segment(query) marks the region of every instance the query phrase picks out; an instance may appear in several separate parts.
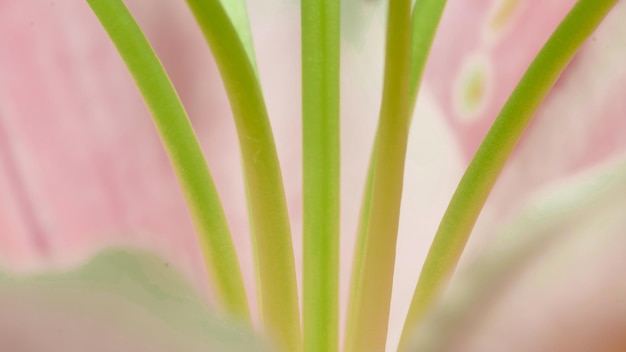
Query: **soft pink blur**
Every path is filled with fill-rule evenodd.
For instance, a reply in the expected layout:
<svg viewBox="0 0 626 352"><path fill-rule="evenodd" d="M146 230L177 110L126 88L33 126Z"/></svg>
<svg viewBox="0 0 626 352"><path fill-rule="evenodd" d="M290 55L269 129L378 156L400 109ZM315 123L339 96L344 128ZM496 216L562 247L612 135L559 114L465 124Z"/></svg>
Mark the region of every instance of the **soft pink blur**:
<svg viewBox="0 0 626 352"><path fill-rule="evenodd" d="M427 67L421 98L422 109L416 112L410 143L419 144L415 137L423 141L422 150L409 149L394 286L388 350L392 350L397 342L418 275L439 220L462 172L502 106L534 56L575 1L565 1L449 0ZM626 39L626 4L620 1L568 67L530 125L496 185L475 228L460 267L474 260L502 226L514 218L526 203L546 190L561 183L572 175L623 153L626 148L626 101L623 97L626 80L626 48L623 44ZM474 105L465 106L463 92L471 87L471 76L479 71L484 79L483 93ZM493 26L494 20L508 4L513 9L502 26ZM421 120L445 120L444 128L429 128L437 123L417 127ZM453 154L454 147L442 147L446 143L453 143L460 154Z"/></svg>
<svg viewBox="0 0 626 352"><path fill-rule="evenodd" d="M150 118L121 60L84 1L0 0L0 264L17 271L70 265L111 244L133 245L156 251L182 270L203 292L209 292L192 225L177 184ZM395 346L420 268L443 211L466 164L524 70L574 1L449 0L428 66L412 129L409 147L390 328L389 347ZM626 102L621 95L626 84L626 47L620 45L626 37L626 4L620 3L566 71L533 122L496 187L469 245L470 257L475 256L488 238L534 194L566 177L626 148ZM228 103L211 55L183 1L127 0L129 6L155 48L172 79L191 118L222 197L242 265L251 303L255 305L252 257L237 140ZM249 11L260 73L282 166L294 236L296 264L300 272L301 244L301 191L299 11L296 0L249 1ZM364 1L360 29L365 33L360 40L345 40L342 49L342 307L346 306L352 252L361 195L380 102L384 21L380 5ZM463 93L475 71L483 78L482 92L474 105L464 106ZM504 2L513 6L501 25L490 25Z"/></svg>

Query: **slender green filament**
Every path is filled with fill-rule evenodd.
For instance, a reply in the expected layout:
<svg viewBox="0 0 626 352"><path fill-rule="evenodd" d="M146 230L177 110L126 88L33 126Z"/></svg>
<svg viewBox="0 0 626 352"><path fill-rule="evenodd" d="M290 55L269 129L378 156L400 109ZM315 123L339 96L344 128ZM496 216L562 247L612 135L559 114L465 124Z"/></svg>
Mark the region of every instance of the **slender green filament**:
<svg viewBox="0 0 626 352"><path fill-rule="evenodd" d="M409 124L412 118L423 73L436 31L446 4L446 0L423 0L417 2L413 8L411 22L411 59L409 89ZM362 266L367 236L367 228L371 210L373 177L375 166L374 161L378 148L378 137L377 137L369 164L367 181L365 186L361 208L357 233L357 240L354 255L350 288L350 298L348 310L348 326L346 327L347 335L351 336L353 332L356 310L357 309L356 300L358 281L362 271Z"/></svg>
<svg viewBox="0 0 626 352"><path fill-rule="evenodd" d="M412 12L411 25L411 61L409 97L410 97L410 119L412 119L423 74L433 41L443 13L447 0L420 0L415 2Z"/></svg>
<svg viewBox="0 0 626 352"><path fill-rule="evenodd" d="M251 33L244 0L186 0L210 47L220 71L236 124L242 158L256 265L260 315L264 330L283 352L334 352L339 351L340 118L340 0L301 0L302 40L303 186L303 328L301 332L300 316L290 224L280 166L256 66ZM385 351L407 143L409 128L424 70L446 0L417 0L410 16L411 0L389 0L387 23L384 87L378 128L365 186L354 258L344 352ZM421 272L402 334L399 350L406 350L413 333L444 289L455 269L477 219L502 169L536 111L572 58L618 0L578 0L534 60L501 111L462 178L443 217ZM122 57L146 102L182 189L191 214L210 279L221 307L229 315L249 323L250 314L239 263L218 193L188 117L167 75L151 47L122 0L86 0Z"/></svg>
<svg viewBox="0 0 626 352"><path fill-rule="evenodd" d="M408 75L410 67L410 0L391 0L389 5L387 25L385 75L382 102L378 130L376 154L374 158L371 205L361 271L357 284L354 314L350 314L348 325L350 329L346 338L345 351L384 351L386 340L393 274L395 259L395 250L402 190L404 168L409 122L409 80Z"/></svg>
<svg viewBox="0 0 626 352"><path fill-rule="evenodd" d="M229 98L237 129L243 162L251 225L256 258L260 300L260 313L266 333L276 342L281 349L288 351L300 351L302 347L299 307L291 233L281 172L267 111L259 82L253 65L233 25L221 4L218 0L186 0L198 23L210 47L219 69Z"/></svg>
<svg viewBox="0 0 626 352"><path fill-rule="evenodd" d="M426 311L442 291L447 281L453 273L477 218L491 190L505 163L534 114L560 75L584 41L588 38L618 0L579 0L553 34L532 63L501 111L462 178L445 213L423 267L411 305L401 339L400 350L406 348L413 330L418 326Z"/></svg>
<svg viewBox="0 0 626 352"><path fill-rule="evenodd" d="M340 57L340 2L335 0L301 0L302 31L302 63L303 147L303 330L304 350L308 352L333 352L339 349L339 271L340 186L339 79Z"/></svg>
<svg viewBox="0 0 626 352"><path fill-rule="evenodd" d="M248 12L246 4L246 0L220 0L232 24L240 39L248 57L256 73L258 74L257 69L256 59L254 51L254 45L248 16Z"/></svg>
<svg viewBox="0 0 626 352"><path fill-rule="evenodd" d="M147 104L182 188L196 229L206 265L217 297L229 314L244 320L249 320L249 310L240 269L230 233L218 195L193 129L170 81L148 42L121 0L87 0L89 4L113 42L127 66Z"/></svg>

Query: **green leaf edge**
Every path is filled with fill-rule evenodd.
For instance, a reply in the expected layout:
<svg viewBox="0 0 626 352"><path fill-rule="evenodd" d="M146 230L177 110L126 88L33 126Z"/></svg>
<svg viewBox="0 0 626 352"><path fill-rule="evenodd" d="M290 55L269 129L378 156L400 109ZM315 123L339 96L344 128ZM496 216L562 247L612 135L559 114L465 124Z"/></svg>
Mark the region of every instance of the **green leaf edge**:
<svg viewBox="0 0 626 352"><path fill-rule="evenodd" d="M8 271L0 271L0 299L21 304L27 303L38 309L61 310L69 314L88 317L110 323L111 328L119 325L119 331L140 333L144 327L136 326L130 331L123 310L117 311L115 307L121 309L127 304L145 309L151 317L163 322L175 332L197 343L240 351L254 350L268 351L266 344L256 336L248 324L238 319L213 313L205 300L181 273L166 260L159 256L143 250L121 247L111 247L98 251L85 262L62 269L48 269L42 272L20 273ZM103 299L107 300L105 306L98 305ZM143 338L150 338L144 331Z"/></svg>

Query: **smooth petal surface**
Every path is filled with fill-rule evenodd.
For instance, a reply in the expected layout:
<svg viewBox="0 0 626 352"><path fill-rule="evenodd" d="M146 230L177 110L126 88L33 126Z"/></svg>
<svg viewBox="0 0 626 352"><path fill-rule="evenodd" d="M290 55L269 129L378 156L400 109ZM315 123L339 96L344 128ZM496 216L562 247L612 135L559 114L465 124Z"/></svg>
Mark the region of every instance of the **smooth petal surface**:
<svg viewBox="0 0 626 352"><path fill-rule="evenodd" d="M2 45L0 95L1 126L3 144L0 153L7 192L0 205L2 214L9 214L0 224L2 231L2 258L5 265L20 269L29 269L69 265L89 255L103 246L118 244L139 246L164 255L194 280L199 288L206 289L205 274L189 217L176 180L145 108L123 64L84 1L42 3L38 1L4 1L2 5ZM181 80L181 92L190 101L189 90L196 82ZM168 30L186 39L185 27L170 25ZM171 20L185 19L185 12L170 11ZM163 13L148 11L144 21L148 23ZM153 33L161 27L147 25L147 31ZM200 116L199 121L212 121L206 116ZM185 72L174 70L180 79ZM202 135L207 136L207 124L200 124L206 130ZM159 44L166 47L168 37ZM219 105L212 101L209 106Z"/></svg>
<svg viewBox="0 0 626 352"><path fill-rule="evenodd" d="M188 251L193 237L175 234L190 233L191 229L171 172L140 100L113 49L83 2L44 3L36 1L3 1L2 6L2 53L0 57L1 85L2 174L7 191L2 201L2 214L13 214L2 219L3 241L19 241L20 249L6 244L2 245L4 263L29 266L57 264L61 260L71 260L104 233L124 233L130 230L144 237L156 230L172 234L170 239L151 240L156 248L174 247L173 239L179 238L181 245L175 250ZM151 182L145 182L149 174Z"/></svg>

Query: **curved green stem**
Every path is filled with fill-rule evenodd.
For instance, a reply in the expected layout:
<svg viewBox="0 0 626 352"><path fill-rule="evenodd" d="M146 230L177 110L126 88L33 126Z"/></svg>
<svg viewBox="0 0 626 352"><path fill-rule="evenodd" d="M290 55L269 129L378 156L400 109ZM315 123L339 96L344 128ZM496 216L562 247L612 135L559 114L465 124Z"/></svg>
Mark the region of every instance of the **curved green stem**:
<svg viewBox="0 0 626 352"><path fill-rule="evenodd" d="M242 156L244 173L248 197L249 208L258 266L261 317L267 332L285 351L300 351L302 347L298 299L291 233L281 172L267 111L261 89L255 70L237 33L224 9L218 0L186 0L194 15L210 47L219 69L229 98L237 129Z"/></svg>
<svg viewBox="0 0 626 352"><path fill-rule="evenodd" d="M345 351L384 351L386 340L393 274L395 259L395 250L402 190L404 168L409 122L409 80L408 75L410 67L410 0L391 0L389 5L387 25L385 75L381 109L377 140L379 141L376 151L371 193L371 206L361 270L358 280L354 304L355 310L349 317L348 325L352 329L346 337Z"/></svg>
<svg viewBox="0 0 626 352"><path fill-rule="evenodd" d="M462 178L445 213L423 267L404 328L400 345L401 349L406 347L412 331L418 326L426 311L438 296L448 279L453 273L478 216L493 186L513 149L536 111L578 49L593 32L613 6L618 0L579 0L555 31L534 60L501 111Z"/></svg>
<svg viewBox="0 0 626 352"><path fill-rule="evenodd" d="M256 74L258 75L252 35L250 25L246 3L246 0L220 0L220 1L241 41L243 46Z"/></svg>
<svg viewBox="0 0 626 352"><path fill-rule="evenodd" d="M193 129L170 81L147 40L121 0L87 0L88 3L115 45L133 77L149 109L183 190L197 232L207 268L218 298L229 313L241 319L249 320L249 310L239 265L223 210L215 187Z"/></svg>
<svg viewBox="0 0 626 352"><path fill-rule="evenodd" d="M302 34L303 174L303 330L304 350L310 352L333 352L338 350L339 340L339 261L340 187L339 78L340 56L340 2L336 0L301 0Z"/></svg>

